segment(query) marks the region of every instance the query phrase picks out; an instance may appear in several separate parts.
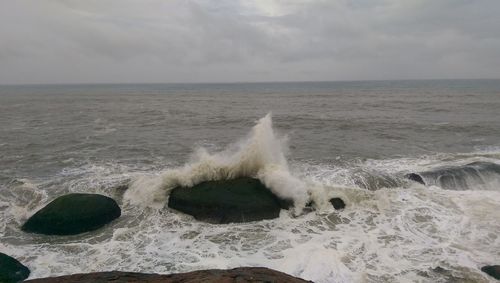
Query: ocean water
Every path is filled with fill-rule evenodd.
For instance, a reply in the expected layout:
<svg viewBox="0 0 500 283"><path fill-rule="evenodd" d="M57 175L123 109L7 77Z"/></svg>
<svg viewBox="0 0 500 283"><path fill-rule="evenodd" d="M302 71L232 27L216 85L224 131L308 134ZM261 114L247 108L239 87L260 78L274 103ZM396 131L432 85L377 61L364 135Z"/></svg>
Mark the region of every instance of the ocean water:
<svg viewBox="0 0 500 283"><path fill-rule="evenodd" d="M500 264L500 176L494 172L481 173L480 182L471 177L466 186L440 187L436 185L427 186L404 179L405 174L482 161L500 164L500 80L437 80L433 81L398 81L228 84L0 86L0 251L17 258L31 269L31 278L110 270L163 273L186 272L200 269L264 266L317 282L490 282L490 278L479 270L482 265ZM295 207L289 211L283 210L277 219L246 223L219 225L203 223L166 207L169 189L179 184L187 185L210 179L228 178L243 175L258 177L277 195L294 199ZM47 236L23 233L19 228L28 217L55 197L69 192L93 192L115 197L122 209L122 217L100 230L73 236ZM337 212L327 203L330 197L342 197L348 206ZM314 201L316 210L306 214L301 209L310 200ZM122 184L131 184L127 190L119 189Z"/></svg>

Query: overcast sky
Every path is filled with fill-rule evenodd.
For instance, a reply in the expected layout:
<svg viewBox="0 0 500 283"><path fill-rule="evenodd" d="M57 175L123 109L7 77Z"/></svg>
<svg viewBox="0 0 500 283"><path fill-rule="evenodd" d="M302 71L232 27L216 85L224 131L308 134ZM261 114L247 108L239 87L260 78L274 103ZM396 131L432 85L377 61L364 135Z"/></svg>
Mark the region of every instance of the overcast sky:
<svg viewBox="0 0 500 283"><path fill-rule="evenodd" d="M274 81L347 80L449 78L500 78L500 0L215 0L22 0L0 0L0 84L44 83L197 82Z"/></svg>

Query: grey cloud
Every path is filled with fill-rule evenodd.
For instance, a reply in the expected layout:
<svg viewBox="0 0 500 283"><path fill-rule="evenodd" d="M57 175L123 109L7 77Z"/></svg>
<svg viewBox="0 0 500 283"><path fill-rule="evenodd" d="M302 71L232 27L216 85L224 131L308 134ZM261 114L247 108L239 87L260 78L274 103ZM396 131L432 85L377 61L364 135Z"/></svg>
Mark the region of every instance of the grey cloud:
<svg viewBox="0 0 500 283"><path fill-rule="evenodd" d="M497 14L500 9L500 2L493 0L478 1L458 0L410 0L336 1L318 0L222 0L218 1L106 0L43 0L0 0L0 83L141 82L250 81L287 80L331 80L488 77L500 77L500 19Z"/></svg>

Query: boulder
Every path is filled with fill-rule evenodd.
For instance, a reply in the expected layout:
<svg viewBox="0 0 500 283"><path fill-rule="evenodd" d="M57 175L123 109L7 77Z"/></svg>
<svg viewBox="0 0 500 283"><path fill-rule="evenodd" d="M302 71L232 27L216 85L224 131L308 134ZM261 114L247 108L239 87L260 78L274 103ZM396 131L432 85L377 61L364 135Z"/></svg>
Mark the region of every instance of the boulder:
<svg viewBox="0 0 500 283"><path fill-rule="evenodd" d="M15 259L5 254L0 253L0 282L6 283L22 281L28 277L30 273L30 270L18 261Z"/></svg>
<svg viewBox="0 0 500 283"><path fill-rule="evenodd" d="M114 200L108 197L97 194L72 193L57 198L30 217L22 227L23 231L49 235L72 235L94 230L99 228L119 217L122 214L120 208Z"/></svg>
<svg viewBox="0 0 500 283"><path fill-rule="evenodd" d="M492 277L498 280L500 280L500 265L494 265L490 266L485 266L481 268L481 272L482 271L486 273Z"/></svg>
<svg viewBox="0 0 500 283"><path fill-rule="evenodd" d="M177 187L172 190L169 197L168 206L176 210L192 215L198 220L213 223L223 224L227 223L255 221L259 220L277 218L282 208L286 209L289 203L279 199L257 179L245 177L229 180L211 181L203 182L190 188L184 187Z"/></svg>
<svg viewBox="0 0 500 283"><path fill-rule="evenodd" d="M330 202L336 210L339 210L345 208L345 202L340 198L334 198L330 199Z"/></svg>
<svg viewBox="0 0 500 283"><path fill-rule="evenodd" d="M271 269L259 267L241 267L239 268L224 270L203 270L186 273L182 273L166 275L125 272L114 271L72 275L31 280L24 282L37 283L84 283L107 282L134 282L157 283L193 283L197 282L212 283L249 283L262 282L285 283L302 283L311 282L282 273Z"/></svg>

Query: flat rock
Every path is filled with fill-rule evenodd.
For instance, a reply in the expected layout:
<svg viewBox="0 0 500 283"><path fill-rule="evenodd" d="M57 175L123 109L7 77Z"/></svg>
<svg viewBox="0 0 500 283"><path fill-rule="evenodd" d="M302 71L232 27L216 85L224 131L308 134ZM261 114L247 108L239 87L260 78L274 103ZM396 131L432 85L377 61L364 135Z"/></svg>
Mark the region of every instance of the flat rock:
<svg viewBox="0 0 500 283"><path fill-rule="evenodd" d="M121 212L120 208L114 200L108 197L97 194L92 194L74 193L59 197L54 200L30 217L22 227L23 231L49 235L72 235L95 230L105 225L120 216Z"/></svg>
<svg viewBox="0 0 500 283"><path fill-rule="evenodd" d="M182 187L177 187L171 191L168 203L169 207L182 212L192 215L198 220L217 224L255 221L259 220L277 218L282 208L286 208L290 204L285 201L279 199L257 179L246 177L242 177L237 179L227 180L203 182L190 188Z"/></svg>
<svg viewBox="0 0 500 283"><path fill-rule="evenodd" d="M242 267L238 268L225 270L203 270L186 273L171 274L167 275L121 272L117 271L80 274L31 280L24 282L41 283L97 283L112 282L121 283L128 282L165 283L196 283L200 282L209 283L244 283L255 282L292 283L300 283L311 282L282 273L271 269L259 267Z"/></svg>
<svg viewBox="0 0 500 283"><path fill-rule="evenodd" d="M6 283L22 281L28 277L31 271L25 266L15 259L5 254L0 253L0 282Z"/></svg>

